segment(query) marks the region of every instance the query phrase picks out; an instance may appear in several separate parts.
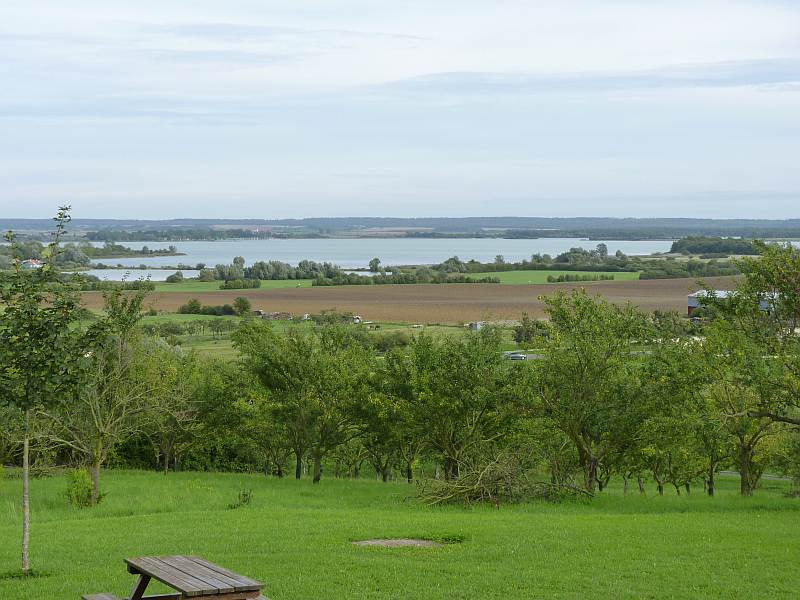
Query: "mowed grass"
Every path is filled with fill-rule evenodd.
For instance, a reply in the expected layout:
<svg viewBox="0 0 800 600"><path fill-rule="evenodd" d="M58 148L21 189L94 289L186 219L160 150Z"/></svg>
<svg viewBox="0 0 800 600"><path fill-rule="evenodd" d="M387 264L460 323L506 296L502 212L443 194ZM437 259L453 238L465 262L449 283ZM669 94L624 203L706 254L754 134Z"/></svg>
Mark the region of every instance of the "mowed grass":
<svg viewBox="0 0 800 600"><path fill-rule="evenodd" d="M177 283L154 282L156 292L191 292L204 293L218 291L238 291L236 290L220 290L221 281L212 281L208 282L204 281L185 280ZM312 279L304 279L302 280L262 280L260 289L276 289L306 287L311 287ZM250 289L242 289L243 294L250 291Z"/></svg>
<svg viewBox="0 0 800 600"><path fill-rule="evenodd" d="M615 281L634 281L639 280L639 272L605 272L571 271L519 270L517 271L483 272L484 273L469 273L469 277L496 277L500 279L500 283L517 285L522 284L547 284L549 275L557 278L560 275L606 275L613 276Z"/></svg>
<svg viewBox="0 0 800 600"><path fill-rule="evenodd" d="M736 479L721 479L718 498L710 499L697 492L690 497L622 495L618 487L587 504L533 504L495 508L425 507L408 498L415 489L407 484L324 479L321 485L240 474L105 472L103 482L108 495L97 509L73 510L66 503L62 476L32 482L33 531L32 546L33 567L45 575L24 580L0 576L0 598L19 600L75 600L85 593L107 591L126 597L135 581L122 564L123 557L171 554L198 555L265 582L265 593L273 600L350 599L444 599L727 598L796 598L800 579L800 501L782 497L783 482L769 482L751 499L736 496ZM20 480L1 480L0 485L0 574L19 568ZM414 537L464 540L439 548L401 548L355 547L350 541L378 537ZM227 507L242 489L252 489L252 504L231 511Z"/></svg>

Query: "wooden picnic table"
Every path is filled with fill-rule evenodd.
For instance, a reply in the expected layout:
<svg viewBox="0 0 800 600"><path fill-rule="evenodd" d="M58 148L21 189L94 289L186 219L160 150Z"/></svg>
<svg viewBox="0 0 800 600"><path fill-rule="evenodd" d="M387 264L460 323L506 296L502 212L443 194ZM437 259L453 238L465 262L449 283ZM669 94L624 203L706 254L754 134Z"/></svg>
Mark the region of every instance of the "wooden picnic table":
<svg viewBox="0 0 800 600"><path fill-rule="evenodd" d="M163 556L161 557L145 557L124 559L128 572L139 576L129 600L181 600L190 598L194 600L267 600L261 593L262 583L231 571L201 558L189 556ZM177 593L144 596L144 593L152 578L174 589ZM111 594L84 595L82 600L123 600Z"/></svg>

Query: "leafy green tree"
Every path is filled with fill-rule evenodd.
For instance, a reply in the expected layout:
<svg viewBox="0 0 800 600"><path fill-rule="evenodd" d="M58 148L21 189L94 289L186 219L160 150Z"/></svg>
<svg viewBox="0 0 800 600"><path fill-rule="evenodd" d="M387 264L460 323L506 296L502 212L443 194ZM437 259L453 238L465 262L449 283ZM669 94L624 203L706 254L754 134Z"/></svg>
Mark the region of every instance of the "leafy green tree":
<svg viewBox="0 0 800 600"><path fill-rule="evenodd" d="M233 305L234 311L238 316L245 316L251 312L252 308L250 301L245 297L238 297L234 299Z"/></svg>
<svg viewBox="0 0 800 600"><path fill-rule="evenodd" d="M94 340L85 357L80 380L80 389L74 398L63 399L51 406L38 409L37 416L45 423L47 438L56 444L67 447L83 459L89 467L92 481L91 505L97 504L101 497L100 482L101 469L115 445L142 430L145 416L155 389L164 383L161 372L155 377L152 371L164 365L142 341L135 327L141 315L144 292L126 295L117 289L106 294L105 315L89 329Z"/></svg>
<svg viewBox="0 0 800 600"><path fill-rule="evenodd" d="M655 424L665 431L662 441L657 436L642 434L639 438L643 448L650 448L650 459L657 458L651 451L662 443L668 445L668 451L687 450L683 455L688 461L692 456L691 449L700 456L704 466L702 473L707 493L712 497L715 492L715 477L722 463L730 457L732 450L730 439L725 427L725 419L719 408L706 392L707 387L713 380L714 375L707 367L703 340L684 339L680 330L670 319L656 319L658 342L649 356L645 388L648 398L647 418L654 418L658 420Z"/></svg>
<svg viewBox="0 0 800 600"><path fill-rule="evenodd" d="M546 336L548 332L548 326L546 322L542 320L531 318L527 313L523 313L519 324L514 327L514 340L519 345L532 343L538 338Z"/></svg>
<svg viewBox="0 0 800 600"><path fill-rule="evenodd" d="M371 394L367 401L355 407L356 415L360 430L360 439L373 465L384 481L388 480L392 465L397 462L402 468L405 477L410 484L414 478L414 465L424 446L424 434L414 419L408 386L408 364L404 350L397 349L387 354L375 374L374 383L375 393Z"/></svg>
<svg viewBox="0 0 800 600"><path fill-rule="evenodd" d="M52 241L41 253L44 263L40 269L24 270L17 240L11 231L6 236L14 258L13 267L0 288L0 302L4 306L0 316L0 400L22 411L23 424L22 439L23 485L22 506L23 510L22 569L24 575L30 573L30 465L31 419L37 409L51 406L59 401L73 398L85 352L86 337L78 325L83 313L75 287L57 283L59 279L55 264L60 250L59 243L69 221L69 207L62 207L55 218L56 230Z"/></svg>
<svg viewBox="0 0 800 600"><path fill-rule="evenodd" d="M145 413L136 422L150 442L165 474L169 471L170 464L178 466L180 458L188 449L198 434L199 424L196 393L201 377L199 371L202 367L195 355L184 352L181 347L174 347L157 340L143 340L141 351L148 353L148 360L141 365L138 382L132 382L131 389L144 383L143 389L150 390L143 406Z"/></svg>
<svg viewBox="0 0 800 600"><path fill-rule="evenodd" d="M402 377L402 382L395 378L398 396L408 403L410 412L419 431L423 431L425 444L442 459L446 479L458 478L460 465L508 432L515 418L509 361L503 359L499 332L492 328L458 337L438 339L423 334L413 341L408 352L397 356L404 363L393 367Z"/></svg>
<svg viewBox="0 0 800 600"><path fill-rule="evenodd" d="M309 453L314 463L314 483L319 482L322 475L322 461L325 456L357 434L353 416L354 405L365 401L369 394L369 377L372 355L358 333L342 326L330 325L311 333L296 329L281 335L276 334L266 325L257 322L247 324L233 334L234 343L244 356L244 365L262 382L275 406L274 414L285 424L287 437L296 459L296 479L301 477L303 458Z"/></svg>
<svg viewBox="0 0 800 600"><path fill-rule="evenodd" d="M704 364L710 375L704 391L709 401L716 409L722 424L734 444L733 458L740 472L741 494L747 496L752 495L761 473L758 467L760 450L771 436L779 431L776 422L768 416L761 416L760 408L769 405L781 394L783 369L781 363L772 356L764 354L764 346L749 336L746 331L725 319L718 319L709 329L703 348L704 352Z"/></svg>
<svg viewBox="0 0 800 600"><path fill-rule="evenodd" d="M381 260L377 257L374 258L372 258L369 262L369 270L374 273L380 272Z"/></svg>
<svg viewBox="0 0 800 600"><path fill-rule="evenodd" d="M535 363L535 405L541 415L550 419L575 445L584 474L586 491L593 492L597 486L599 469L608 468L611 457L621 455L620 446L627 443L640 416L639 405L642 362L633 352L634 343L645 339L649 332L644 315L630 305L620 307L590 296L583 290L576 290L570 296L562 292L544 299L550 320L550 335L542 342L547 359Z"/></svg>
<svg viewBox="0 0 800 600"><path fill-rule="evenodd" d="M771 395L759 397L759 405L748 409L751 417L762 417L794 426L800 426L800 336L797 332L800 325L800 249L790 245L754 243L761 254L760 258L745 258L737 262L745 278L737 288L735 297L729 302L717 302L716 306L724 319L735 325L736 330L744 334L751 345L758 345L763 356L770 356L774 367L775 382L780 382Z"/></svg>

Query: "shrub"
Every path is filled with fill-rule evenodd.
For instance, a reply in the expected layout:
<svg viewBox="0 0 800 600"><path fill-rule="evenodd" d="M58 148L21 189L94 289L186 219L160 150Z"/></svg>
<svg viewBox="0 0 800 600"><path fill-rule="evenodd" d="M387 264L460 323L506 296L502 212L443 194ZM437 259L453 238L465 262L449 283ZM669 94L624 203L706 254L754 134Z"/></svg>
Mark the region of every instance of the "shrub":
<svg viewBox="0 0 800 600"><path fill-rule="evenodd" d="M386 352L393 349L410 345L411 340L408 334L402 331L395 331L373 336L372 342L373 346L378 352Z"/></svg>
<svg viewBox="0 0 800 600"><path fill-rule="evenodd" d="M236 279L225 281L220 285L220 289L226 290L237 289L256 289L261 287L261 279Z"/></svg>
<svg viewBox="0 0 800 600"><path fill-rule="evenodd" d="M238 316L244 316L251 312L252 307L250 302L247 298L243 297L238 297L234 299L233 308L235 312Z"/></svg>
<svg viewBox="0 0 800 600"><path fill-rule="evenodd" d="M183 272L179 270L179 271L166 277L166 283L178 283L183 281L184 277Z"/></svg>
<svg viewBox="0 0 800 600"><path fill-rule="evenodd" d="M92 502L92 483L89 473L84 469L76 469L66 474L67 486L66 495L71 505L76 508L85 508L91 506Z"/></svg>
<svg viewBox="0 0 800 600"><path fill-rule="evenodd" d="M182 314L200 314L202 309L202 305L199 300L192 298L187 303L183 305L179 308L178 312Z"/></svg>
<svg viewBox="0 0 800 600"><path fill-rule="evenodd" d="M252 490L246 489L248 490L241 490L238 495L236 501L228 505L228 509L236 509L250 504L252 499Z"/></svg>

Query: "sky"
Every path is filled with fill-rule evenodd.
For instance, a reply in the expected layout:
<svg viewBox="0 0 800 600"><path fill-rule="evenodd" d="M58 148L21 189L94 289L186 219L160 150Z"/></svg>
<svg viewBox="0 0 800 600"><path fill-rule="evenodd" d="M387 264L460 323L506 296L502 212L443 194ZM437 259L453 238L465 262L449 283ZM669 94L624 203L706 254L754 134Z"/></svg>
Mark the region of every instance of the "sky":
<svg viewBox="0 0 800 600"><path fill-rule="evenodd" d="M556 3L534 0L336 0L194 0L3 0L0 4L0 217L50 217L58 205L71 204L76 218L278 218L324 216L570 216L760 218L800 218L800 0L560 0Z"/></svg>

